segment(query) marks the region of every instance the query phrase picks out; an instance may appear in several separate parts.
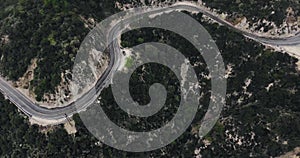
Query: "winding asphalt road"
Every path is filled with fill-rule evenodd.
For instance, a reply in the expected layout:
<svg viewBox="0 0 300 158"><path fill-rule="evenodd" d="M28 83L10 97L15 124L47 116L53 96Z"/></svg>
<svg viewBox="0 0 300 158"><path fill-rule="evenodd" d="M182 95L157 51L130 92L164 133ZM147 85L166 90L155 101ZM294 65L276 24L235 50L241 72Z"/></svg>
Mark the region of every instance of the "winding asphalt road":
<svg viewBox="0 0 300 158"><path fill-rule="evenodd" d="M42 107L36 104L29 99L15 88L9 84L6 80L0 77L0 91L25 114L30 117L33 117L37 119L52 120L51 124L58 124L64 122L66 119L66 114L69 118L74 114L86 109L90 105L97 99L102 89L111 83L111 79L113 74L117 69L120 63L121 50L118 41L114 37L118 36L122 30L121 26L128 23L129 24L131 20L135 19L138 15L146 13L149 15L155 14L167 11L182 10L193 12L201 12L205 15L218 22L248 37L261 43L277 46L295 45L300 44L300 34L293 37L287 38L274 38L262 37L236 28L226 21L216 16L210 12L199 6L191 4L183 3L185 4L175 4L175 5L163 8L158 8L142 13L142 12L135 16L129 17L127 19L123 19L115 23L108 34L108 41L114 41L109 46L110 61L108 67L101 76L98 80L93 88L84 94L74 102L71 103L64 107L54 108L50 109Z"/></svg>

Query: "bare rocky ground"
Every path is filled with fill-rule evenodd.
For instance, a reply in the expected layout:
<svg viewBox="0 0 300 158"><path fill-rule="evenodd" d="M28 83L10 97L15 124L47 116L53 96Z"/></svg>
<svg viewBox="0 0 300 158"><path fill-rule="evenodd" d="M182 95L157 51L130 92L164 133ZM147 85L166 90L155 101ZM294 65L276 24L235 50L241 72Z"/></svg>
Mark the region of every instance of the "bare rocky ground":
<svg viewBox="0 0 300 158"><path fill-rule="evenodd" d="M44 98L47 100L44 102L36 102L43 106L48 108L52 108L56 107L63 106L72 99L72 96L67 95L63 92L71 90L68 84L64 84L69 82L65 76L70 72L68 71L61 75L62 81L60 85L56 88L57 90L55 94L45 94ZM34 59L26 72L18 81L12 84L17 87L23 93L27 96L29 96L31 100L35 102L35 95L31 89L30 82L33 78L34 70L36 66L37 59ZM295 21L292 26L288 16L286 22L282 24L282 27L273 29L266 33L262 33L263 29L255 33L260 34L266 36L275 37L284 37L291 36L295 35L295 32L299 30L300 19L298 19L297 24ZM282 52L287 52L292 55L300 59L300 46L296 46L279 48L271 47ZM236 21L235 26L246 30L252 32L254 28L250 28L246 18L241 18ZM75 123L71 120L71 125L68 121L64 125L64 127L70 135L76 133ZM94 19L81 17L87 28L92 29L96 23ZM30 119L31 124L37 124L45 126L49 124L49 120L42 120L37 121L33 118ZM121 10L125 10L133 7L136 4L124 4L116 3L116 6ZM297 151L300 152L298 147L294 150L280 157L296 157ZM121 67L124 67L126 58L131 56L130 50L124 48L125 56ZM108 62L104 62L103 66L99 69L98 67L99 72L98 75L100 75L106 69ZM219 14L217 15L225 19L229 16L225 13ZM43 126L44 134L53 129L51 128L45 128L45 130ZM298 25L295 31L287 31L293 27ZM227 77L231 75L230 65L227 73ZM267 23L272 24L274 23L263 20L262 19L261 23ZM194 154L200 153L201 149L196 149ZM1 40L4 41L9 41L8 37L6 37ZM208 8L206 8L212 11L216 14L218 13L215 10ZM210 145L209 140L204 140L208 146ZM297 65L300 72L300 60ZM237 145L240 143L239 139L236 139ZM287 14L291 12L291 9L287 10ZM197 133L197 128L195 128L193 132ZM199 5L205 6L200 2ZM164 5L162 4L155 4L158 5Z"/></svg>
<svg viewBox="0 0 300 158"><path fill-rule="evenodd" d="M244 17L239 17L235 19L229 19L227 13L218 14L216 10L207 7L203 4L201 0L199 0L197 5L200 5L208 10L212 12L216 15L229 22L238 28L261 36L270 37L291 37L295 35L300 32L300 17L295 17L295 10L291 7L286 9L286 16L281 26L277 27L274 22L267 21L266 19L262 19L251 27L249 21ZM275 46L265 45L267 49L273 49L274 51L278 51L283 53L287 53L299 60L297 64L298 66L297 68L300 72L300 45L295 46L291 46L279 47ZM298 158L297 154L300 154L300 146L291 151L286 153L279 158ZM239 135L232 135L226 132L226 138L234 140L236 146L240 146L243 144L242 139ZM124 4L116 3L116 6L121 10L127 10L137 5L133 3L128 4ZM251 83L251 79L245 81L244 93L251 97L251 93L247 92L247 88ZM201 148L195 148L194 152L197 158L201 158ZM231 65L227 65L226 77L228 78L231 73ZM205 148L210 146L210 140L204 139L203 142L205 144ZM196 126L192 128L192 133L196 135L199 128ZM208 22L214 23L216 22L207 17L204 17L204 20ZM167 4L158 3L154 1L151 5L162 6ZM268 90L272 87L274 83L269 83L271 84L265 88ZM251 139L254 139L256 133L251 133ZM273 29L267 30L263 26L267 26ZM185 3L184 1L180 3ZM283 143L288 143L287 141Z"/></svg>
<svg viewBox="0 0 300 158"><path fill-rule="evenodd" d="M182 2L167 1L163 3L159 3L156 1L152 1L151 6L165 6L176 3L184 3L197 5L219 17L220 17L230 23L237 28L260 36L269 37L278 37L282 38L295 36L296 34L300 32L300 17L296 17L295 13L296 11L292 7L286 8L286 15L285 19L282 24L278 27L274 22L268 21L266 19L262 19L255 23L251 27L250 23L246 17L238 17L232 18L226 13L218 13L218 10L208 7L200 0L196 3L184 1ZM271 46L267 45L265 46L270 47L278 51L278 50L285 53L286 52L295 57L300 59L300 46L296 46L284 47L277 48L276 46ZM138 0L136 3L132 2L127 4L116 3L116 7L121 10L127 10L137 6ZM204 20L213 23L217 22L208 17L204 16ZM141 0L140 4L145 5ZM268 30L266 27L273 28Z"/></svg>
<svg viewBox="0 0 300 158"><path fill-rule="evenodd" d="M257 34L265 36L274 37L287 37L295 35L300 29L300 17L295 17L293 8L287 8L286 20L284 22L280 27L276 27L276 25L272 22L266 21L264 18L257 23L250 27L249 23L245 17L239 17L233 20L228 18L228 14L224 13L218 14L217 10L206 7L200 0L196 5L199 5L209 11L226 20L231 23L238 28ZM12 84L20 90L24 94L30 97L31 100L42 106L49 108L61 107L64 106L73 99L70 93L70 86L69 84L70 80L66 77L71 71L67 71L61 74L61 78L62 80L60 84L56 89L55 94L45 94L43 98L47 101L39 102L35 101L35 95L33 91L34 90L30 83L33 78L34 70L37 65L37 59L34 59L25 74L17 81ZM295 46L276 48L274 46L270 46L276 50L279 50L283 52L286 52L300 59L300 46ZM91 29L95 26L97 22L92 18L87 18L80 16L81 19L85 27ZM126 10L137 6L137 3L123 4L117 2L116 7L121 10ZM163 6L168 5L174 3L173 1L161 3L159 3L156 1L152 1L152 6ZM254 31L256 26L257 28L263 24L274 27L270 31L264 32L265 29L262 26L258 31ZM104 62L102 67L99 70L100 73L96 73L99 75L104 71L108 63L105 61L99 61ZM8 37L2 37L2 42L5 41L5 42L9 41ZM215 22L210 19L206 17L208 19L203 19L211 22ZM142 0L140 4L145 5ZM179 3L185 3L184 1ZM186 2L190 4L192 2Z"/></svg>
<svg viewBox="0 0 300 158"><path fill-rule="evenodd" d="M32 101L44 107L49 108L61 107L66 106L69 102L74 100L75 99L71 92L71 88L69 83L72 81L66 77L69 74L71 74L70 70L66 71L64 71L66 72L61 74L61 79L60 85L56 87L56 91L55 94L49 94L51 93L44 94L44 99L47 101L39 101L41 102L36 101L34 92L34 88L30 83L30 81L32 81L34 77L34 69L36 68L37 64L36 65L37 59L34 59L29 66L25 74L19 80L15 82L11 82L11 84L15 87L22 93L27 96ZM98 62L101 63L101 67L95 67L95 71L97 71L97 76L100 77L103 72L104 72L108 65L108 61L109 61L108 57L104 57L105 60L101 61Z"/></svg>
<svg viewBox="0 0 300 158"><path fill-rule="evenodd" d="M44 101L37 102L35 98L36 96L34 93L34 88L30 83L34 78L34 71L36 68L38 59L34 58L31 62L31 63L28 67L26 73L17 81L13 82L9 82L15 87L22 93L35 103L36 103L43 107L50 108L63 107L67 105L77 97L72 96L71 89L71 84L70 86L71 80L66 76L71 75L71 70L67 70L63 73L61 73L61 81L59 85L54 89L56 89L54 94L48 93L44 94L43 99ZM106 54L101 57L96 57L95 54L99 55L99 53L97 52L91 52L90 54L91 56L89 60L89 62L98 63L96 64L88 64L91 66L95 66L91 68L96 78L100 77L107 67L108 66L109 58ZM92 18L87 18L86 20L83 16L79 16L84 24L85 27L91 30L96 24L95 20ZM1 43L7 43L9 40L7 36L5 36L1 38Z"/></svg>
<svg viewBox="0 0 300 158"><path fill-rule="evenodd" d="M75 134L77 131L75 126L75 122L76 121L72 120L71 121L64 124L64 127L68 134Z"/></svg>
<svg viewBox="0 0 300 158"><path fill-rule="evenodd" d="M282 155L277 158L300 158L300 156L296 156L299 154L300 154L300 147L295 148L293 151L288 152L283 155Z"/></svg>

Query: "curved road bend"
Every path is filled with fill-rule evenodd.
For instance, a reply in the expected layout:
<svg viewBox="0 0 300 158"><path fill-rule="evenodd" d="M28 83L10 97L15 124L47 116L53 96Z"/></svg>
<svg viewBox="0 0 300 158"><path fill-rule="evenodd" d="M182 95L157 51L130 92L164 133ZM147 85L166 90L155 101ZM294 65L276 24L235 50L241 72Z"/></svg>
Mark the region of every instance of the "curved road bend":
<svg viewBox="0 0 300 158"><path fill-rule="evenodd" d="M121 52L118 41L113 39L113 43L109 45L110 61L108 67L101 76L96 83L94 87L96 90L97 95L94 94L93 88L76 100L76 104L73 102L66 106L50 109L39 106L34 103L15 88L9 84L6 80L0 77L0 91L25 114L30 117L33 117L47 120L51 120L56 122L52 124L58 124L64 122L66 115L69 117L85 109L95 101L103 88L109 84L111 80L113 73L118 69ZM261 43L273 45L293 45L300 44L300 34L293 37L285 38L274 38L262 37L236 28L226 21L218 17L199 6L192 5L186 4L175 4L175 5L163 8L157 8L150 11L138 13L138 15L145 14L147 13L149 15L167 11L181 10L202 12L203 14L220 23L240 33ZM136 18L136 15L119 21L110 29L108 36L108 42L116 37L122 32L121 27L125 24L129 24L131 20Z"/></svg>

